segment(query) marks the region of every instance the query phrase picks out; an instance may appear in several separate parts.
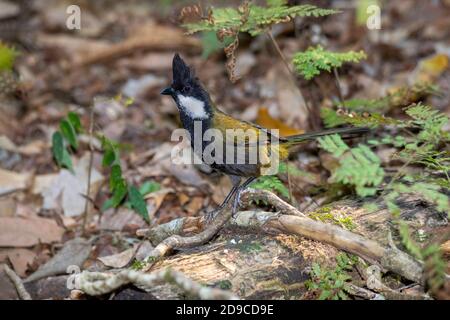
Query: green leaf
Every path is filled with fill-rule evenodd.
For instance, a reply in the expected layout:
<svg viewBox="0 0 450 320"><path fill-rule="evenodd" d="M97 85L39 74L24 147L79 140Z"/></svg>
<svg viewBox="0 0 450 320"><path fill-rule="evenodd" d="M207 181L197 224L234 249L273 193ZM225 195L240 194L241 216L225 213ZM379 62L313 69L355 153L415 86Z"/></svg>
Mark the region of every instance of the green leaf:
<svg viewBox="0 0 450 320"><path fill-rule="evenodd" d="M273 192L275 191L281 195L286 198L289 198L289 191L288 189L278 177L274 176L262 176L256 181L251 184L251 187L257 189L267 190Z"/></svg>
<svg viewBox="0 0 450 320"><path fill-rule="evenodd" d="M336 53L324 50L320 45L316 47L311 47L304 52L296 53L293 59L293 63L297 72L302 75L307 81L318 75L323 71L331 72L333 68L340 68L344 62L358 62L361 60L366 58L366 54L362 51L357 52L353 51L342 53Z"/></svg>
<svg viewBox="0 0 450 320"><path fill-rule="evenodd" d="M141 193L135 186L131 186L129 189L128 194L131 205L134 210L148 222L149 222L149 217L146 203Z"/></svg>
<svg viewBox="0 0 450 320"><path fill-rule="evenodd" d="M52 152L55 159L59 167L65 167L69 169L69 170L73 172L73 167L70 155L69 154L65 148L62 134L58 131L57 131L53 134L52 139Z"/></svg>
<svg viewBox="0 0 450 320"><path fill-rule="evenodd" d="M76 134L76 132L74 128L70 122L64 119L60 123L60 129L63 135L74 149L76 150L78 148L78 144Z"/></svg>
<svg viewBox="0 0 450 320"><path fill-rule="evenodd" d="M330 135L318 138L318 141L321 148L333 154L334 157L338 158L344 154L344 153L350 149L338 134L333 134L335 135Z"/></svg>
<svg viewBox="0 0 450 320"><path fill-rule="evenodd" d="M339 291L337 294L340 299L344 300L348 300L349 298L347 294L343 291Z"/></svg>
<svg viewBox="0 0 450 320"><path fill-rule="evenodd" d="M323 290L320 295L318 299L321 300L325 300L331 297L332 295L332 291L327 290Z"/></svg>
<svg viewBox="0 0 450 320"><path fill-rule="evenodd" d="M58 165L58 166L62 166L63 158L64 145L63 138L60 132L57 131L53 134L52 139L52 149L53 155Z"/></svg>
<svg viewBox="0 0 450 320"><path fill-rule="evenodd" d="M277 1L278 5L272 1L275 6L267 7L258 6L253 4L248 5L250 6L247 14L242 6L238 8L233 8L229 7L223 8L211 8L211 14L207 20L203 18L200 22L184 24L183 26L187 29L190 34L202 31L212 31L216 32L226 30L236 32L246 32L253 36L260 34L275 24L289 21L296 16L308 17L310 16L319 17L337 13L338 11L330 9L319 8L310 4L293 6L289 7L285 5L279 5L282 1Z"/></svg>
<svg viewBox="0 0 450 320"><path fill-rule="evenodd" d="M283 6L287 4L287 0L266 0L267 6L272 7L279 7Z"/></svg>
<svg viewBox="0 0 450 320"><path fill-rule="evenodd" d="M109 149L105 150L102 161L102 166L105 167L111 166L116 160L116 154L114 150L112 149Z"/></svg>
<svg viewBox="0 0 450 320"><path fill-rule="evenodd" d="M202 49L203 47L202 57L203 59L207 59L210 55L221 50L228 45L233 41L233 38L229 37L224 37L223 42L222 42L218 39L217 38L216 32L212 31L203 31L201 37Z"/></svg>
<svg viewBox="0 0 450 320"><path fill-rule="evenodd" d="M73 165L72 162L71 157L67 150L64 148L63 152L62 165L63 166L67 168L73 173L74 173L73 169Z"/></svg>
<svg viewBox="0 0 450 320"><path fill-rule="evenodd" d="M102 213L103 212L109 209L114 207L113 203L113 199L111 198L107 200L103 203L103 204L101 208Z"/></svg>
<svg viewBox="0 0 450 320"><path fill-rule="evenodd" d="M381 165L381 161L377 155L368 147L362 144L354 148L350 149L340 137L339 135L332 135L319 138L319 146L337 157L341 157L339 161L340 166L333 171L330 180L339 183L353 185L357 193L362 197L374 195L377 191L377 188L383 181L385 173ZM346 152L348 150L351 152Z"/></svg>
<svg viewBox="0 0 450 320"><path fill-rule="evenodd" d="M127 184L125 180L121 179L115 186L112 198L112 205L113 207L117 207L120 204L127 194Z"/></svg>
<svg viewBox="0 0 450 320"><path fill-rule="evenodd" d="M82 128L81 122L79 117L78 114L77 114L73 112L69 112L68 115L68 120L77 133L81 133L83 131Z"/></svg>
<svg viewBox="0 0 450 320"><path fill-rule="evenodd" d="M152 181L148 181L141 185L140 189L139 187L139 192L144 196L150 193L158 191L161 189L161 185L159 183Z"/></svg>
<svg viewBox="0 0 450 320"><path fill-rule="evenodd" d="M110 189L113 193L117 187L121 185L124 179L122 177L122 170L120 165L116 164L111 167L110 180Z"/></svg>

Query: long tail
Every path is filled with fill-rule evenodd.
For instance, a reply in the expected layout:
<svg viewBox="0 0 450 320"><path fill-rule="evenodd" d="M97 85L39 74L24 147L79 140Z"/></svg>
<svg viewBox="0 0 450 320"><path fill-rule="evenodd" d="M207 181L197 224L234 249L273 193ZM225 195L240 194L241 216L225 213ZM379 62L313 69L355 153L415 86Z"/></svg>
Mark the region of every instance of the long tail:
<svg viewBox="0 0 450 320"><path fill-rule="evenodd" d="M309 140L312 140L316 138L328 135L335 134L342 134L344 138L348 138L361 135L366 133L371 130L367 128L335 128L337 129L332 129L313 132L285 137L288 144L293 145Z"/></svg>

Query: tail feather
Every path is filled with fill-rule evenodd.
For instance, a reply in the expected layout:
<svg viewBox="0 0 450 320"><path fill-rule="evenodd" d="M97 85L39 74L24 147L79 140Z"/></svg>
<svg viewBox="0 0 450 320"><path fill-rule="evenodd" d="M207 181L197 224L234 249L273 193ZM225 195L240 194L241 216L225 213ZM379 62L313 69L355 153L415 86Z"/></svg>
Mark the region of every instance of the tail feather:
<svg viewBox="0 0 450 320"><path fill-rule="evenodd" d="M312 140L323 136L335 134L341 134L345 137L351 137L361 135L366 133L371 130L367 128L338 128L334 129L331 129L314 132L296 135L285 137L285 138L289 144L295 144L300 143L304 141Z"/></svg>

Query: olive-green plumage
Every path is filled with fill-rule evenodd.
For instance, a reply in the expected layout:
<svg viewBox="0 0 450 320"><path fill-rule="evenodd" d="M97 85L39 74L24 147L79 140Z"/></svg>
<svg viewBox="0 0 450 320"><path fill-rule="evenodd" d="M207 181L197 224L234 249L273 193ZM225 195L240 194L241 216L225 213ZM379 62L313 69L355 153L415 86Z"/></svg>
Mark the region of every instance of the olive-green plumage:
<svg viewBox="0 0 450 320"><path fill-rule="evenodd" d="M273 134L269 130L248 122L242 121L232 117L219 110L211 100L210 96L178 54L173 58L173 81L171 86L160 92L165 95L170 95L175 101L178 108L183 126L190 134L192 147L203 161L207 162L205 153L211 146L218 150L222 147L227 151L218 156L214 153L215 158L207 164L217 171L229 175L233 183L233 188L221 206L223 208L236 192L233 208L234 213L237 208L240 192L256 178L262 175L274 174L278 168L279 161L285 160L289 155L290 150L295 146L308 140L331 134L357 135L369 131L365 128L339 128L285 137L279 137ZM213 129L221 134L213 140L205 141L204 136L208 129ZM241 177L247 177L246 181L240 186ZM228 150L232 153L232 158L228 157ZM199 124L201 131L194 130ZM250 158L252 154L257 154L256 158ZM196 143L202 148L195 148Z"/></svg>

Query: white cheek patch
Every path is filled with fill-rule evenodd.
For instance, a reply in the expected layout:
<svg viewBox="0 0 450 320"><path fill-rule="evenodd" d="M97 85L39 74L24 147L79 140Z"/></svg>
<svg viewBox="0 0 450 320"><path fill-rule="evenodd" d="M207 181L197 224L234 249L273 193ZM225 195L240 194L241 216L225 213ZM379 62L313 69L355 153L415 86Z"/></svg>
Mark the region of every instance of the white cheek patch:
<svg viewBox="0 0 450 320"><path fill-rule="evenodd" d="M208 118L208 114L206 112L205 108L205 104L204 102L192 97L188 97L181 95L177 95L178 99L181 106L192 118L197 119L203 119Z"/></svg>

